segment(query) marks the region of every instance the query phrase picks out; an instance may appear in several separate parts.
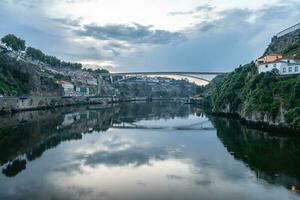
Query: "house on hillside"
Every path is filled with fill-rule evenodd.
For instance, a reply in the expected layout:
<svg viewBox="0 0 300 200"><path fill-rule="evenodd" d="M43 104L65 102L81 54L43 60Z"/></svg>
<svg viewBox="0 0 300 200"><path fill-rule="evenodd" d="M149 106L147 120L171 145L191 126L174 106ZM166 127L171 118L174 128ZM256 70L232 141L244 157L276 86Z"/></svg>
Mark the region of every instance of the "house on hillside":
<svg viewBox="0 0 300 200"><path fill-rule="evenodd" d="M57 83L61 84L62 88L63 88L64 92L63 96L73 96L75 95L74 86L73 84L65 81L60 81Z"/></svg>
<svg viewBox="0 0 300 200"><path fill-rule="evenodd" d="M87 86L81 85L77 85L74 87L76 96L89 96L89 88Z"/></svg>
<svg viewBox="0 0 300 200"><path fill-rule="evenodd" d="M280 75L291 75L300 74L300 61L292 59L284 59L281 55L271 54L273 55L268 55L264 57L257 59L256 64L257 64L259 73L268 72L273 71L271 70L277 69Z"/></svg>
<svg viewBox="0 0 300 200"><path fill-rule="evenodd" d="M270 53L272 54L269 54L265 56L263 56L259 58L256 60L256 64L260 64L273 62L277 61L284 58L283 57L281 54L274 53Z"/></svg>

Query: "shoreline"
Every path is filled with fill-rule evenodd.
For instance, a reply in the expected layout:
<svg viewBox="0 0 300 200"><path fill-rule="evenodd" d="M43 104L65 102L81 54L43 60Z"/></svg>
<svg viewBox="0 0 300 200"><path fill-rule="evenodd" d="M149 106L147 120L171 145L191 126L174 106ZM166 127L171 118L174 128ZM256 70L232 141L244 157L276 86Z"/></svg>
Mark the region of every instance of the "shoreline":
<svg viewBox="0 0 300 200"><path fill-rule="evenodd" d="M45 110L57 108L90 105L105 105L119 103L133 102L144 101L173 101L175 100L186 101L186 98L159 98L137 97L120 99L115 97L108 96L100 97L35 97L14 97L0 98L0 115L8 115L16 113L30 111Z"/></svg>
<svg viewBox="0 0 300 200"><path fill-rule="evenodd" d="M205 110L206 110L208 114L212 115L212 116L239 120L242 124L251 129L253 129L270 132L279 133L285 133L289 134L293 133L296 134L300 134L300 127L294 127L284 124L273 124L269 122L261 121L255 121L247 119L243 117L238 113L217 112L214 112L205 108L203 102L201 98L199 99L195 99L191 98L189 102L189 104L193 105L200 106Z"/></svg>
<svg viewBox="0 0 300 200"><path fill-rule="evenodd" d="M276 125L268 123L269 122L257 121L249 120L240 116L239 114L235 113L214 112L210 112L209 114L216 117L231 119L239 120L241 123L243 125L250 129L252 129L269 132L281 134L299 134L300 132L300 128L297 128L285 125L284 124Z"/></svg>

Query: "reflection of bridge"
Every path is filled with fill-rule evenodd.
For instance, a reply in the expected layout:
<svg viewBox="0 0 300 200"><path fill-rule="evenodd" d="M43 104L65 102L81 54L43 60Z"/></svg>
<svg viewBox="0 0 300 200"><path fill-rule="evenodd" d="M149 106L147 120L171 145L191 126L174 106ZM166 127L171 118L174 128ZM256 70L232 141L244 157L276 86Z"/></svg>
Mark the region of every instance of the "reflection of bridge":
<svg viewBox="0 0 300 200"><path fill-rule="evenodd" d="M108 74L113 77L123 77L123 80L126 80L130 78L124 78L124 77L146 76L179 76L196 79L206 82L210 82L215 76L225 74L224 72L179 72L172 71L168 72L128 72L112 73Z"/></svg>
<svg viewBox="0 0 300 200"><path fill-rule="evenodd" d="M184 130L213 130L215 129L209 120L205 120L207 121L203 121L192 124L190 124L182 126L146 126L133 123L128 123L122 122L119 124L115 124L111 126L112 128L123 129L151 129L158 130L165 129Z"/></svg>

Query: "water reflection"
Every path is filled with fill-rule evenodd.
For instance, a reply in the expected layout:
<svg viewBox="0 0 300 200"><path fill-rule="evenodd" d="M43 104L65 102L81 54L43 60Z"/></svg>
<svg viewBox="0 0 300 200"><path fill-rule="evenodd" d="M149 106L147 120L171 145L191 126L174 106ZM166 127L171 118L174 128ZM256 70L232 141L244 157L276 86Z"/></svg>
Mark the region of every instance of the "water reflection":
<svg viewBox="0 0 300 200"><path fill-rule="evenodd" d="M299 185L299 148L300 141L296 138L279 136L246 129L236 121L206 117L198 108L192 107L174 102L124 104L106 108L94 106L22 113L9 117L2 117L0 127L0 162L2 174L0 178L0 199L182 199L300 199L297 192Z"/></svg>
<svg viewBox="0 0 300 200"><path fill-rule="evenodd" d="M274 184L284 185L294 191L300 187L300 138L296 136L273 135L272 133L266 133L255 130L248 129L241 125L238 121L219 118L212 118L214 125L217 129L217 134L227 149L236 159L241 160L247 164L251 169L255 171L257 177Z"/></svg>

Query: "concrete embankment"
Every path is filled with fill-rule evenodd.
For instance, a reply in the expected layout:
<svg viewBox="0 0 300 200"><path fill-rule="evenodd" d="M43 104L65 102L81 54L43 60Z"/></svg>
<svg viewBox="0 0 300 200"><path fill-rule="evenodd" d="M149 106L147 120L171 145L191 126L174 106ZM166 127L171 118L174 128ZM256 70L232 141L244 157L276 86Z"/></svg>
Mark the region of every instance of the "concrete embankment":
<svg viewBox="0 0 300 200"><path fill-rule="evenodd" d="M105 104L115 102L119 100L112 97L12 97L10 98L0 98L0 114L7 114L12 113L29 110L35 110L51 108L70 106L78 105L97 104Z"/></svg>

